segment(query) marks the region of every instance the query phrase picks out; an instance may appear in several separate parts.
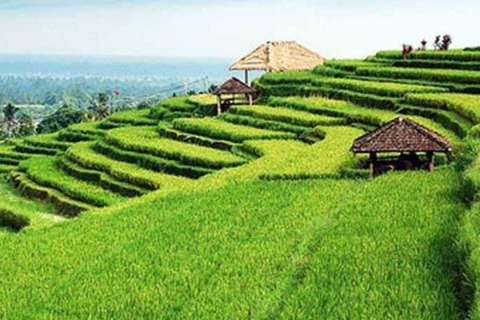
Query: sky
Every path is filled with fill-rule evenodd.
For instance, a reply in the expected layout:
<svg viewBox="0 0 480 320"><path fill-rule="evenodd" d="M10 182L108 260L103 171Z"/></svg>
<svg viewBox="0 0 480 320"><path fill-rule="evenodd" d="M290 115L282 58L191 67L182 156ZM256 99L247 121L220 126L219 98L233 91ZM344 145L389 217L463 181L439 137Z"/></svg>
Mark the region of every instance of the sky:
<svg viewBox="0 0 480 320"><path fill-rule="evenodd" d="M212 57L239 58L266 41L283 40L295 40L328 58L362 58L382 49L400 48L404 42L418 47L423 37L431 43L436 34L451 33L455 47L480 45L479 28L480 0L428 0L424 1L406 0L339 0L335 1L319 0L243 0L72 0L0 0L0 53L29 54L106 55L172 57Z"/></svg>

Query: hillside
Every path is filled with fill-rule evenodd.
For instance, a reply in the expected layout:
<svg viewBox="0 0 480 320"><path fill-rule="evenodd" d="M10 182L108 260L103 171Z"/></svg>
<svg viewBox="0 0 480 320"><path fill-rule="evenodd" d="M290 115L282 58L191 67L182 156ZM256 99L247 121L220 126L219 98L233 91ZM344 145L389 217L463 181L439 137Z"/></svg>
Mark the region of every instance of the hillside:
<svg viewBox="0 0 480 320"><path fill-rule="evenodd" d="M406 62L397 51L383 51L365 60L331 60L311 71L270 73L254 81L262 96L254 107L238 105L218 117L211 116L215 98L209 95L171 98L149 109L124 111L100 122L81 123L56 133L0 143L0 170L6 178L0 183L0 290L2 318L92 318L101 319L162 318L195 318L426 319L480 319L476 289L480 267L477 192L480 187L480 141L480 51L453 50L446 52L416 52ZM353 157L349 150L355 138L401 115L405 116L447 137L454 146L451 158L438 157L439 166L435 172L393 172L369 181L364 157Z"/></svg>

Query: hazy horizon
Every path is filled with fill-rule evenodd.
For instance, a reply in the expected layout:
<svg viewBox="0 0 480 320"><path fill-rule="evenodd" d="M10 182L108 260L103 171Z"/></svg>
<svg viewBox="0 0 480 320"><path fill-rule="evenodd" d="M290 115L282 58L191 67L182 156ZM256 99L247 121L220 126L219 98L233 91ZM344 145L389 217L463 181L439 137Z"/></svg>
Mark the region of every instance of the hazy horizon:
<svg viewBox="0 0 480 320"><path fill-rule="evenodd" d="M76 0L3 0L0 4L0 29L2 33L0 40L0 54L10 54L80 56L98 56L174 58L220 58L237 59L267 40L294 40L329 58L362 58L378 50L400 48L402 43L410 43L416 47L424 37L430 44L436 34L450 33L453 37L453 47L475 46L480 43L475 33L480 25L477 19L480 9L480 3L471 0L457 1L391 1L367 0L360 3L352 0L320 1L301 0L292 2L283 0L266 1L168 0L164 1L146 0L137 1L117 0L84 1Z"/></svg>

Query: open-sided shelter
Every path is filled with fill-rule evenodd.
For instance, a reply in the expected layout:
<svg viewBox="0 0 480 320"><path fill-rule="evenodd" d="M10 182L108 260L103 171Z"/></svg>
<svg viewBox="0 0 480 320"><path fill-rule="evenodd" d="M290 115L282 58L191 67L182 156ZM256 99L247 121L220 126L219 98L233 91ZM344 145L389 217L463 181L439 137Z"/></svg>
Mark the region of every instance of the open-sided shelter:
<svg viewBox="0 0 480 320"><path fill-rule="evenodd" d="M402 117L398 117L373 131L360 137L355 140L351 149L355 154L364 153L370 154L369 164L370 170L370 176L374 177L376 170L378 153L395 153L400 152L400 156L395 164L404 168L419 168L424 167L433 172L434 166L434 154L435 152L448 154L451 150L450 142L439 134L411 120ZM417 153L425 153L428 161L422 165L417 158Z"/></svg>
<svg viewBox="0 0 480 320"><path fill-rule="evenodd" d="M245 96L250 106L253 106L254 99L257 94L256 89L250 86L238 79L234 77L232 77L223 84L214 90L213 94L217 96L217 114L219 114L224 110L228 109L231 104L235 103L235 95L241 94ZM231 98L224 98L225 95L231 95Z"/></svg>
<svg viewBox="0 0 480 320"><path fill-rule="evenodd" d="M245 70L245 83L249 84L248 77L248 72L253 70L270 72L277 71L310 70L316 66L324 63L326 59L320 55L308 49L294 41L279 41L275 42L266 42L247 55L242 58L231 66L230 70Z"/></svg>

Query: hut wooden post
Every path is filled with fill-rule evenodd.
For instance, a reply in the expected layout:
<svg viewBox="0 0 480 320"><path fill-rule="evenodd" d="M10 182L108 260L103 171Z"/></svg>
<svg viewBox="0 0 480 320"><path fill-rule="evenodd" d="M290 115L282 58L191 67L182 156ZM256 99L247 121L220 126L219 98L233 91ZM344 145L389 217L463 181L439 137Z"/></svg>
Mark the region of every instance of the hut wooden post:
<svg viewBox="0 0 480 320"><path fill-rule="evenodd" d="M249 81L248 70L245 70L245 82L248 86L249 85Z"/></svg>
<svg viewBox="0 0 480 320"><path fill-rule="evenodd" d="M250 106L254 105L253 104L253 95L252 94L248 94L249 107Z"/></svg>
<svg viewBox="0 0 480 320"><path fill-rule="evenodd" d="M221 113L221 95L219 95L221 94L217 95L217 115L220 115Z"/></svg>
<svg viewBox="0 0 480 320"><path fill-rule="evenodd" d="M377 156L376 153L372 152L371 154L370 152L369 170L370 168L370 178L373 179L375 175L375 169L377 160Z"/></svg>
<svg viewBox="0 0 480 320"><path fill-rule="evenodd" d="M430 172L434 171L434 165L435 167L434 160L434 153L430 151L431 152L427 152L428 165L428 169Z"/></svg>

